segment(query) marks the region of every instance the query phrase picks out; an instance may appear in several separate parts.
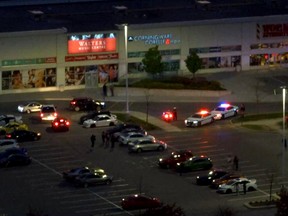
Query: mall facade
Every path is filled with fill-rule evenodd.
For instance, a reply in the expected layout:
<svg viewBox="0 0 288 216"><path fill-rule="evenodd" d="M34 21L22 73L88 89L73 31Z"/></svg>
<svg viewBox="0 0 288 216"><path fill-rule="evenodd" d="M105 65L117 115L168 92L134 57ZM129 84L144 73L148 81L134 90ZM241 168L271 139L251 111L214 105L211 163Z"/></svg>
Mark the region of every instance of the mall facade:
<svg viewBox="0 0 288 216"><path fill-rule="evenodd" d="M198 73L230 71L231 73L254 69L284 66L288 63L288 16L275 16L198 21L187 22L137 25L129 25L126 32L121 25L118 30L99 32L68 33L66 28L48 30L5 33L0 34L1 83L0 94L8 93L46 91L62 89L74 89L100 86L108 82L116 82L125 78L128 70L129 76L144 76L145 72L141 62L148 49L157 45L161 53L166 73L177 73L181 75L189 74L185 64L185 60L191 51L196 51L202 60L202 68Z"/></svg>

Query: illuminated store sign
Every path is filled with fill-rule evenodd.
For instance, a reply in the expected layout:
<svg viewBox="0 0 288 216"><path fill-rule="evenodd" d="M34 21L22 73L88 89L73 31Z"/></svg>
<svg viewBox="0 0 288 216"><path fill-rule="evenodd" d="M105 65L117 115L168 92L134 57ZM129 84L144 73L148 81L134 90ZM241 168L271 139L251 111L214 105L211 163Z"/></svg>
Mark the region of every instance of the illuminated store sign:
<svg viewBox="0 0 288 216"><path fill-rule="evenodd" d="M283 23L285 24L265 24L261 26L258 23L257 26L257 37L259 40L262 36L262 38L279 37L288 36L288 23Z"/></svg>
<svg viewBox="0 0 288 216"><path fill-rule="evenodd" d="M68 37L68 54L75 54L99 52L115 52L116 50L116 34L114 33L107 33L103 34L94 34L76 35L72 35Z"/></svg>
<svg viewBox="0 0 288 216"><path fill-rule="evenodd" d="M66 56L65 58L65 62L82 61L100 60L116 59L120 58L118 57L118 53L114 53L112 54L106 54L90 55L73 56Z"/></svg>
<svg viewBox="0 0 288 216"><path fill-rule="evenodd" d="M37 64L41 64L56 63L56 57L48 57L46 58L39 58L27 59L23 59L7 60L3 60L2 62L2 66L6 66L21 65L26 65Z"/></svg>
<svg viewBox="0 0 288 216"><path fill-rule="evenodd" d="M128 41L133 42L131 41L137 42L141 41L148 45L165 45L176 44L180 43L180 39L175 39L172 34L156 34L152 35L142 35L130 36L128 37Z"/></svg>

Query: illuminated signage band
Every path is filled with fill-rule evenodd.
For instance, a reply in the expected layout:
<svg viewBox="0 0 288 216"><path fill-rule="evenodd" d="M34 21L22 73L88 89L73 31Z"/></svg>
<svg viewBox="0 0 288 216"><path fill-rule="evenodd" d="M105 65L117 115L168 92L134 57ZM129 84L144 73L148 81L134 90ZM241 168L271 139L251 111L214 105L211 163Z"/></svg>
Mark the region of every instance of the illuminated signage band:
<svg viewBox="0 0 288 216"><path fill-rule="evenodd" d="M115 52L116 50L116 40L115 33L106 33L104 34L96 34L76 35L72 35L68 37L68 54L79 54L83 53L104 52Z"/></svg>
<svg viewBox="0 0 288 216"><path fill-rule="evenodd" d="M133 42L131 41L137 42L141 41L148 45L165 45L176 44L180 43L180 39L173 39L173 35L171 34L156 34L154 35L142 35L130 36L128 37L128 41Z"/></svg>
<svg viewBox="0 0 288 216"><path fill-rule="evenodd" d="M106 54L90 55L73 56L66 56L65 58L65 62L82 61L99 60L116 59L118 59L119 58L118 53L114 53L112 54Z"/></svg>
<svg viewBox="0 0 288 216"><path fill-rule="evenodd" d="M46 57L48 58L43 58L27 59L23 59L7 60L3 60L2 62L2 66L6 66L21 65L26 65L37 64L41 64L56 63L56 57Z"/></svg>

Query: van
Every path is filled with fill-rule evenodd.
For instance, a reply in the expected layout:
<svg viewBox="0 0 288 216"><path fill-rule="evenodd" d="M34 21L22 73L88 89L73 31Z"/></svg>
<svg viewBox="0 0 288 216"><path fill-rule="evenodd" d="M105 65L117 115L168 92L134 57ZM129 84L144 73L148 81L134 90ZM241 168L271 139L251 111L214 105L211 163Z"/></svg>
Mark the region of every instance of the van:
<svg viewBox="0 0 288 216"><path fill-rule="evenodd" d="M0 142L0 152L2 152L6 150L6 149L13 148L19 148L20 146L18 144L17 140L13 139L1 139Z"/></svg>

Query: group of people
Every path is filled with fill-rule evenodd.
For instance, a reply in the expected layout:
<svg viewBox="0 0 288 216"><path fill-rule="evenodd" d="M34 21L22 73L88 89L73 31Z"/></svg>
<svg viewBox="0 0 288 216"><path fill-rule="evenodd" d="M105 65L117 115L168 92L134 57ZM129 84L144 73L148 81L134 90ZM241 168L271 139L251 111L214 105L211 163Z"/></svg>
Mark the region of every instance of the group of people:
<svg viewBox="0 0 288 216"><path fill-rule="evenodd" d="M112 152L115 146L116 139L114 135L110 135L108 132L104 131L103 131L101 136L102 140L102 146L105 146L105 148L108 148L110 144L110 149ZM90 138L91 143L90 152L93 151L93 150L95 146L96 139L96 135L94 134L92 134Z"/></svg>

